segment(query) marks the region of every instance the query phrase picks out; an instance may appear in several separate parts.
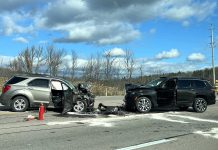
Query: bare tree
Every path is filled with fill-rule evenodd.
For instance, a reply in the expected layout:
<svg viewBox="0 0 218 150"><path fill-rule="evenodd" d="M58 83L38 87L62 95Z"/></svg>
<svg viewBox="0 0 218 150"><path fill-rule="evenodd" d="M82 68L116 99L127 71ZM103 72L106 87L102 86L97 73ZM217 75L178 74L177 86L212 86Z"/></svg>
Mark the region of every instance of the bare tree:
<svg viewBox="0 0 218 150"><path fill-rule="evenodd" d="M64 58L65 53L64 49L60 50L53 47L55 46L51 45L47 47L46 50L46 54L45 59L46 57L46 63L48 68L47 72L48 70L49 74L53 76L57 76L58 74L59 68L63 61L63 56Z"/></svg>
<svg viewBox="0 0 218 150"><path fill-rule="evenodd" d="M85 69L85 70L84 74L85 72L84 76L86 80L94 80L94 76L95 72L94 71L95 61L93 55L91 55L84 69Z"/></svg>
<svg viewBox="0 0 218 150"><path fill-rule="evenodd" d="M143 82L143 78L144 72L143 74L144 70L144 66L142 62L139 67L140 75L140 82Z"/></svg>
<svg viewBox="0 0 218 150"><path fill-rule="evenodd" d="M131 80L132 79L132 75L135 68L135 64L134 55L132 51L128 50L127 49L124 57L124 62L127 73L128 79Z"/></svg>
<svg viewBox="0 0 218 150"><path fill-rule="evenodd" d="M97 82L101 79L102 68L103 64L102 61L102 57L100 53L97 53L96 55L94 69L94 77Z"/></svg>
<svg viewBox="0 0 218 150"><path fill-rule="evenodd" d="M77 67L78 63L77 65L78 61L78 57L76 52L72 50L71 53L71 63L72 61L71 66L71 78L74 79L75 77Z"/></svg>
<svg viewBox="0 0 218 150"><path fill-rule="evenodd" d="M42 52L43 54L43 49L44 48L40 47L38 49L34 46L33 46L30 48L28 47L19 53L17 58L16 58L10 62L9 66L11 70L16 71L20 71L28 73L38 73L40 66L42 65L43 59Z"/></svg>
<svg viewBox="0 0 218 150"><path fill-rule="evenodd" d="M43 55L43 47L39 46L37 50L36 48L35 57L35 63L34 61L35 65L34 64L35 68L34 70L36 70L33 72L38 73L39 73L40 69L40 68L45 62L44 63L45 59Z"/></svg>
<svg viewBox="0 0 218 150"><path fill-rule="evenodd" d="M18 59L19 58L16 58L14 59L9 62L9 69L13 72L19 72L17 73L22 72L22 68L20 63Z"/></svg>
<svg viewBox="0 0 218 150"><path fill-rule="evenodd" d="M106 52L104 56L105 60L104 61L104 70L105 78L106 80L110 80L112 77L112 72L114 63L117 57L116 57L112 55L111 56L111 51L107 52Z"/></svg>

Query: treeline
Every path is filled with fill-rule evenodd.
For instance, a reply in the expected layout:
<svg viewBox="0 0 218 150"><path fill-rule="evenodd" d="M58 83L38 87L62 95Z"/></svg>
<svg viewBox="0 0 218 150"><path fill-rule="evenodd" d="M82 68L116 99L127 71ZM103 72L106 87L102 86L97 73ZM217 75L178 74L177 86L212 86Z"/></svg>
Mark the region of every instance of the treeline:
<svg viewBox="0 0 218 150"><path fill-rule="evenodd" d="M10 71L15 73L42 74L46 74L52 76L57 76L68 77L72 79L72 80L79 79L87 81L97 82L101 80L105 80L120 79L124 74L126 78L131 79L136 68L133 51L127 50L125 52L125 54L119 55L115 55L110 52L112 51L106 51L102 53L92 54L88 59L84 60L82 65L80 61L76 52L72 50L70 55L66 53L66 49L60 49L52 45L50 45L46 47L38 46L37 48L36 46L28 47L19 53L18 56L11 60L7 66L4 66Z"/></svg>
<svg viewBox="0 0 218 150"><path fill-rule="evenodd" d="M92 54L82 65L76 52L72 50L70 55L66 53L66 49L60 49L52 45L44 47L40 46L36 46L28 47L21 51L18 55L6 65L1 64L0 71L0 77L9 77L15 74L46 74L52 76L57 76L65 78L71 81L75 84L82 82L91 82L93 85L94 93L98 95L120 95L124 93L124 84L129 83L144 84L148 82L161 76L176 76L195 77L204 78L212 81L212 69L208 68L203 70L198 70L191 72L164 73L158 72L158 71L151 73L153 75L145 75L143 71L145 66L143 64L143 60L141 63L136 61L134 58L134 53L130 50L126 50L125 54L119 55L115 55L110 51L105 51L102 53ZM218 79L218 68L216 68L216 79ZM134 74L135 71L138 74Z"/></svg>

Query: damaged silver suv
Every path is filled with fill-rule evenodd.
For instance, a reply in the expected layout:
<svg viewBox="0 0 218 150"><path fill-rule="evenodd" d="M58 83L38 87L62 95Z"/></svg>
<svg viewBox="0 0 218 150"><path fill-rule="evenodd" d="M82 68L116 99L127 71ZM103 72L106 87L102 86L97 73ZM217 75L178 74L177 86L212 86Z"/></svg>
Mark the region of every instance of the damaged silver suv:
<svg viewBox="0 0 218 150"><path fill-rule="evenodd" d="M21 112L25 111L29 108L39 106L42 102L46 107L51 103L53 103L55 107L59 108L64 106L64 102L66 99L71 99L73 104L73 111L80 112L86 111L88 109L92 109L94 106L94 98L89 95L89 96L85 93L80 90L69 82L65 80L60 78L56 78L45 76L39 75L41 76L20 75L16 75L18 76L14 76L5 83L3 87L2 92L0 99L0 103L6 106L9 106L13 111L17 112ZM76 94L76 98L74 97Z"/></svg>

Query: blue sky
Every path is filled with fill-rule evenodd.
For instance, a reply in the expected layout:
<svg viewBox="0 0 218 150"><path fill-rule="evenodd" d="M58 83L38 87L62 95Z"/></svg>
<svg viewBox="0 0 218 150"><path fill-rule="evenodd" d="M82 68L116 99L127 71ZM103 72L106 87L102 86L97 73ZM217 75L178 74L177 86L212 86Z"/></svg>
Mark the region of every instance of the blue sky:
<svg viewBox="0 0 218 150"><path fill-rule="evenodd" d="M99 52L103 54L106 51L113 51L113 54L120 53L124 54L127 49L133 51L135 59L144 65L145 71L158 70L163 70L167 72L196 70L211 66L210 34L209 28L212 23L215 28L215 42L218 43L218 2L215 0L124 0L39 0L9 0L0 2L0 34L1 38L0 45L0 57L6 62L19 54L24 49L28 46L53 44L60 48L64 48L69 55L72 49L77 53L81 61L86 61L91 55ZM215 64L218 65L217 52L217 47L215 50Z"/></svg>

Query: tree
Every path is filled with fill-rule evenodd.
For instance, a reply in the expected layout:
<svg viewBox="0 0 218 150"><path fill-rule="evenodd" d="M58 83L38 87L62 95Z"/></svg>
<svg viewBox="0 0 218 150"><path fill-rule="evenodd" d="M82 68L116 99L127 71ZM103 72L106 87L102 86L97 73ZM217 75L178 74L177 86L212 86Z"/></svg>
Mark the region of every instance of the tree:
<svg viewBox="0 0 218 150"><path fill-rule="evenodd" d="M111 56L111 51L107 52L105 52L104 59L105 57L104 64L104 70L105 78L106 80L110 80L112 77L112 72L114 63L117 57L116 57L112 55Z"/></svg>
<svg viewBox="0 0 218 150"><path fill-rule="evenodd" d="M77 67L78 63L77 65L78 61L77 63L78 60L78 57L76 52L72 50L71 53L71 63L72 61L71 66L71 78L74 79L75 77Z"/></svg>
<svg viewBox="0 0 218 150"><path fill-rule="evenodd" d="M133 52L129 50L126 50L124 58L124 62L127 73L127 78L128 76L129 81L132 79L132 75L135 68L133 67L135 67L135 63L134 56Z"/></svg>
<svg viewBox="0 0 218 150"><path fill-rule="evenodd" d="M47 71L48 71L50 75L55 76L59 75L58 74L59 69L61 64L62 64L63 60L64 55L65 57L65 53L64 49L57 49L52 45L51 45L47 47L46 50L46 57L45 55L47 67L48 68Z"/></svg>
<svg viewBox="0 0 218 150"><path fill-rule="evenodd" d="M30 47L32 48L27 47L27 48L20 52L16 58L10 62L9 66L11 70L16 71L28 73L39 73L39 69L42 64L43 60L44 60L42 55L43 53L43 49L42 47L38 47L38 49L34 46Z"/></svg>

